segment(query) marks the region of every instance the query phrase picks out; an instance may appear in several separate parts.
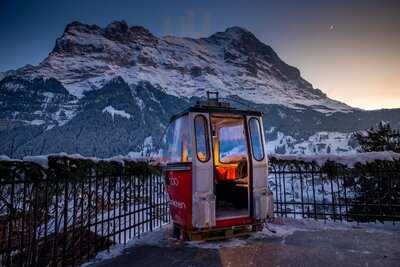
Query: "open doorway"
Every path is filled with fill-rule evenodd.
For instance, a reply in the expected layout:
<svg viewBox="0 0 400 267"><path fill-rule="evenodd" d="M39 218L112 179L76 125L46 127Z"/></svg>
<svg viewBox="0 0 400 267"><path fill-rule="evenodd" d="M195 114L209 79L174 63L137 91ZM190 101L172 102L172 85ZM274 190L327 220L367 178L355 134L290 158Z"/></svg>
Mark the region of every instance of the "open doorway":
<svg viewBox="0 0 400 267"><path fill-rule="evenodd" d="M240 116L213 115L211 118L213 142L214 168L215 166L214 176L216 203L216 219L244 217L249 216L249 161L247 141L245 130L244 118Z"/></svg>

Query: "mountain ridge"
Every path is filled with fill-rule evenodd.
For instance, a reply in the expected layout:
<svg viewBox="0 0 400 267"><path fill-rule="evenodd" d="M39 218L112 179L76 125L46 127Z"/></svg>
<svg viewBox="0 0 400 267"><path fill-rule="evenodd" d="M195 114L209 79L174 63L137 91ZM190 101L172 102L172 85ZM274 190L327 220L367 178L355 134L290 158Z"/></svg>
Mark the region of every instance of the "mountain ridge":
<svg viewBox="0 0 400 267"><path fill-rule="evenodd" d="M299 105L315 106L326 112L342 111L349 112L352 108L341 102L330 99L318 89L313 88L311 84L302 78L298 69L283 62L272 48L258 40L251 32L237 26L228 28L225 32L218 32L206 38L165 37L160 39L143 27L137 26L130 27L124 22L115 21L104 27L74 22L67 25L62 36L58 38L52 52L37 66L27 66L17 70L16 73L24 77L34 76L53 77L61 82L71 94L81 98L85 91L100 88L112 77L122 76L129 84L147 80L161 87L168 93L182 97L186 97L199 93L204 95L205 90L218 90L222 95L236 94L248 100L255 100L261 103L274 103L294 106Z"/></svg>
<svg viewBox="0 0 400 267"><path fill-rule="evenodd" d="M395 128L400 128L400 109L364 111L329 98L321 91L302 78L299 70L285 63L271 47L263 43L250 31L236 26L203 38L176 37L172 36L158 37L141 26L129 26L125 21L115 21L104 27L76 22L67 25L62 35L56 40L54 48L44 60L36 66L30 65L0 74L0 153L15 157L63 152L105 157L132 152L139 153L154 153L171 116L182 109L195 103L209 91L219 91L222 97L233 99L245 105L264 112L264 122L269 151L275 153L353 153L357 147L351 132L367 128L383 120L390 121Z"/></svg>

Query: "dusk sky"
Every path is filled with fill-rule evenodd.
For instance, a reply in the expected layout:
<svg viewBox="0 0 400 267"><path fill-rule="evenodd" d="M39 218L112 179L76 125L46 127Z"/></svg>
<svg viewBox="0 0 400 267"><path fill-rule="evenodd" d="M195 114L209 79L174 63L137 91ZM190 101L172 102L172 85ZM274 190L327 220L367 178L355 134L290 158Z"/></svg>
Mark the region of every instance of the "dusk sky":
<svg viewBox="0 0 400 267"><path fill-rule="evenodd" d="M273 47L284 61L300 69L302 76L331 97L344 102L352 106L366 109L389 108L400 108L400 1L395 0L357 1L179 1L107 1L103 0L91 1L50 1L34 1L0 0L0 71L18 68L26 64L38 64L52 50L56 38L60 36L68 23L77 20L85 23L105 26L113 20L124 20L130 25L142 25L158 36L173 35L195 37L205 37L217 31L222 31L231 26L241 26L253 32L260 40Z"/></svg>

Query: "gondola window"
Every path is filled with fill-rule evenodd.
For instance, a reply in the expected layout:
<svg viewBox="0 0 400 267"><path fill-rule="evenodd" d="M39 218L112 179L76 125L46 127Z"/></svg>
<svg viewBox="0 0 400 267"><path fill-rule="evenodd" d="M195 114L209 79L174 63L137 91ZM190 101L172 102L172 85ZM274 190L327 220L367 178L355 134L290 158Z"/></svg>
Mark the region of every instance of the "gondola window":
<svg viewBox="0 0 400 267"><path fill-rule="evenodd" d="M261 139L261 128L259 120L255 118L251 118L249 122L250 128L250 133L252 150L254 159L258 161L260 161L264 159L264 154L263 145Z"/></svg>
<svg viewBox="0 0 400 267"><path fill-rule="evenodd" d="M188 116L182 116L176 120L169 126L167 134L167 142L168 146L167 153L167 158L169 162L192 162L191 143L191 138L189 132L189 127Z"/></svg>
<svg viewBox="0 0 400 267"><path fill-rule="evenodd" d="M196 147L197 159L203 162L207 162L209 159L210 155L208 145L208 139L207 122L205 117L201 115L199 115L195 117L195 131Z"/></svg>

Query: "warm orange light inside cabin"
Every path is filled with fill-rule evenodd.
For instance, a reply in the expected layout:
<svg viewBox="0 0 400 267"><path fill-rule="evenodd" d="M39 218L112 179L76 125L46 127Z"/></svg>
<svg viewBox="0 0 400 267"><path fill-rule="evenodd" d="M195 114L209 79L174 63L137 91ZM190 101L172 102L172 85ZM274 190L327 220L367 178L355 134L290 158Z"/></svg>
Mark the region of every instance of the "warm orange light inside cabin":
<svg viewBox="0 0 400 267"><path fill-rule="evenodd" d="M187 143L185 139L183 139L182 142L182 147L181 162L188 162L189 160L188 150Z"/></svg>
<svg viewBox="0 0 400 267"><path fill-rule="evenodd" d="M217 180L221 181L228 180L233 180L237 179L237 164L231 164L229 165L225 164L222 166L216 166L217 178Z"/></svg>
<svg viewBox="0 0 400 267"><path fill-rule="evenodd" d="M206 154L202 152L198 151L200 152L197 152L197 156L200 161L205 161L206 159Z"/></svg>

